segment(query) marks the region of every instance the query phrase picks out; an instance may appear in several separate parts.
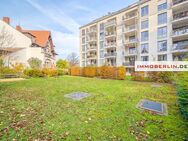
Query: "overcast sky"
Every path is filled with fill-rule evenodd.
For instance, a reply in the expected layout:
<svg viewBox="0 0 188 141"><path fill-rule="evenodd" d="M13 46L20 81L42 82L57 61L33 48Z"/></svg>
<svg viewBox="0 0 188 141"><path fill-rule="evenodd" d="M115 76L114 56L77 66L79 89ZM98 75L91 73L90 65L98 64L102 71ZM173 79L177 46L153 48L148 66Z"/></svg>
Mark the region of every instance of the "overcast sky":
<svg viewBox="0 0 188 141"><path fill-rule="evenodd" d="M137 1L134 0L1 0L0 9L0 17L7 16L11 18L11 25L15 26L19 24L23 29L48 30L52 31L52 36L54 43L56 47L56 51L59 55L58 54L58 58L66 58L69 53L74 52L79 52L79 27L90 22L95 19L107 14L109 12L113 12L125 7Z"/></svg>

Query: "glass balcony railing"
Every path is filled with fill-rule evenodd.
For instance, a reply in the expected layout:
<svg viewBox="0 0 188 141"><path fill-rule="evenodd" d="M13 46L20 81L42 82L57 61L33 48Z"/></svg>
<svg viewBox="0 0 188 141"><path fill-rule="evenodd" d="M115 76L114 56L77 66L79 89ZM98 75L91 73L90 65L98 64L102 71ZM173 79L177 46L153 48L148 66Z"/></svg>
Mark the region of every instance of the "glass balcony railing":
<svg viewBox="0 0 188 141"><path fill-rule="evenodd" d="M173 44L172 49L172 51L179 51L184 50L188 50L188 43L186 44Z"/></svg>
<svg viewBox="0 0 188 141"><path fill-rule="evenodd" d="M110 20L112 21L108 21L105 23L105 27L112 26L112 25L116 25L116 20Z"/></svg>
<svg viewBox="0 0 188 141"><path fill-rule="evenodd" d="M176 5L182 3L186 1L188 1L188 0L173 0L173 5Z"/></svg>
<svg viewBox="0 0 188 141"><path fill-rule="evenodd" d="M107 32L106 31L105 36L115 36L116 34L116 32Z"/></svg>
<svg viewBox="0 0 188 141"><path fill-rule="evenodd" d="M132 26L128 26L123 28L123 32L127 32L131 31L136 30L137 25L130 25Z"/></svg>
<svg viewBox="0 0 188 141"><path fill-rule="evenodd" d="M180 28L173 31L173 36L184 35L184 34L188 34L188 27L182 27L184 28Z"/></svg>
<svg viewBox="0 0 188 141"><path fill-rule="evenodd" d="M135 65L135 61L127 61L122 64L125 66L134 66Z"/></svg>
<svg viewBox="0 0 188 141"><path fill-rule="evenodd" d="M112 47L116 47L117 44L115 43L109 43L105 44L105 47L108 48Z"/></svg>
<svg viewBox="0 0 188 141"><path fill-rule="evenodd" d="M135 13L133 13L123 16L123 20L128 20L137 16L137 15L136 11Z"/></svg>
<svg viewBox="0 0 188 141"><path fill-rule="evenodd" d="M104 56L107 57L114 57L118 54L115 52L113 53L105 53Z"/></svg>
<svg viewBox="0 0 188 141"><path fill-rule="evenodd" d="M176 20L181 19L187 17L188 17L188 11L184 11L173 15L173 20Z"/></svg>

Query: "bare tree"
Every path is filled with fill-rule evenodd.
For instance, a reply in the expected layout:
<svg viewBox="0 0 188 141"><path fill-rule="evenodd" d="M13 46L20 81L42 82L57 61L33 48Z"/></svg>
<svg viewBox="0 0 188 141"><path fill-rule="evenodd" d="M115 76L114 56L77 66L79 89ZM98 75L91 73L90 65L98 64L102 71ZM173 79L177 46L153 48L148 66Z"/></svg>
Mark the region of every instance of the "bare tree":
<svg viewBox="0 0 188 141"><path fill-rule="evenodd" d="M77 54L73 52L72 54L71 52L71 54L67 56L67 60L68 60L70 66L75 66L79 65L79 58Z"/></svg>
<svg viewBox="0 0 188 141"><path fill-rule="evenodd" d="M12 34L7 30L6 30L5 26L3 26L0 31L0 59L2 59L7 56L7 55L9 52L10 51L6 50L6 48L10 48L14 47L15 43L15 40Z"/></svg>

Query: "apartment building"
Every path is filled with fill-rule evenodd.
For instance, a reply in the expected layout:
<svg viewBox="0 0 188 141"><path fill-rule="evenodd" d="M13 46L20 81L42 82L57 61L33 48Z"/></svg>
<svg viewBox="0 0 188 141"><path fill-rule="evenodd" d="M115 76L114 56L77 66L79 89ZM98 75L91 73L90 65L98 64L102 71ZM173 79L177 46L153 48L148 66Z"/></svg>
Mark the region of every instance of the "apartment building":
<svg viewBox="0 0 188 141"><path fill-rule="evenodd" d="M10 23L10 18L8 17L3 17L3 18L0 22L0 55L3 55L3 60L5 65L7 66L11 66L11 64L22 63L25 67L29 67L28 60L33 57L33 58L37 58L41 60L42 62L42 66L40 67L55 67L55 58L57 54L55 52L55 47L53 43L51 33L50 31L40 30L28 30L24 29L20 26L19 25L14 28Z"/></svg>
<svg viewBox="0 0 188 141"><path fill-rule="evenodd" d="M136 60L141 61L162 61L183 60L186 56L188 52L188 0L140 0L140 1L129 6L116 12L110 13L107 15L93 21L81 27L80 28L80 66L100 66L104 65L117 66L125 66L128 72L132 72L134 69L134 64Z"/></svg>

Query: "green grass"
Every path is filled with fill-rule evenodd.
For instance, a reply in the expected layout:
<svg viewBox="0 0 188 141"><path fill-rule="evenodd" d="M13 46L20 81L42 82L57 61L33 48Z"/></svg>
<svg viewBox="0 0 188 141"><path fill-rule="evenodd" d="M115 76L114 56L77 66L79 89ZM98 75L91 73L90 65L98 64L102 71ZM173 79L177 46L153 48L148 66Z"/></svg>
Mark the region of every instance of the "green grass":
<svg viewBox="0 0 188 141"><path fill-rule="evenodd" d="M0 140L10 140L14 139L23 140L33 139L46 140L62 140L73 141L78 140L85 141L89 140L98 141L128 141L141 140L158 141L162 140L167 141L183 141L183 139L187 133L186 123L182 119L179 113L178 107L176 103L176 98L175 89L173 86L164 84L161 88L152 88L151 83L135 82L128 80L121 81L117 80L106 80L91 78L74 77L68 76L64 76L59 78L37 78L29 79L24 81L7 83L0 83ZM168 107L168 116L161 116L138 110L135 106L139 101L139 100L143 98L167 103ZM79 91L91 93L91 96L80 101L74 101L63 97L65 94Z"/></svg>

